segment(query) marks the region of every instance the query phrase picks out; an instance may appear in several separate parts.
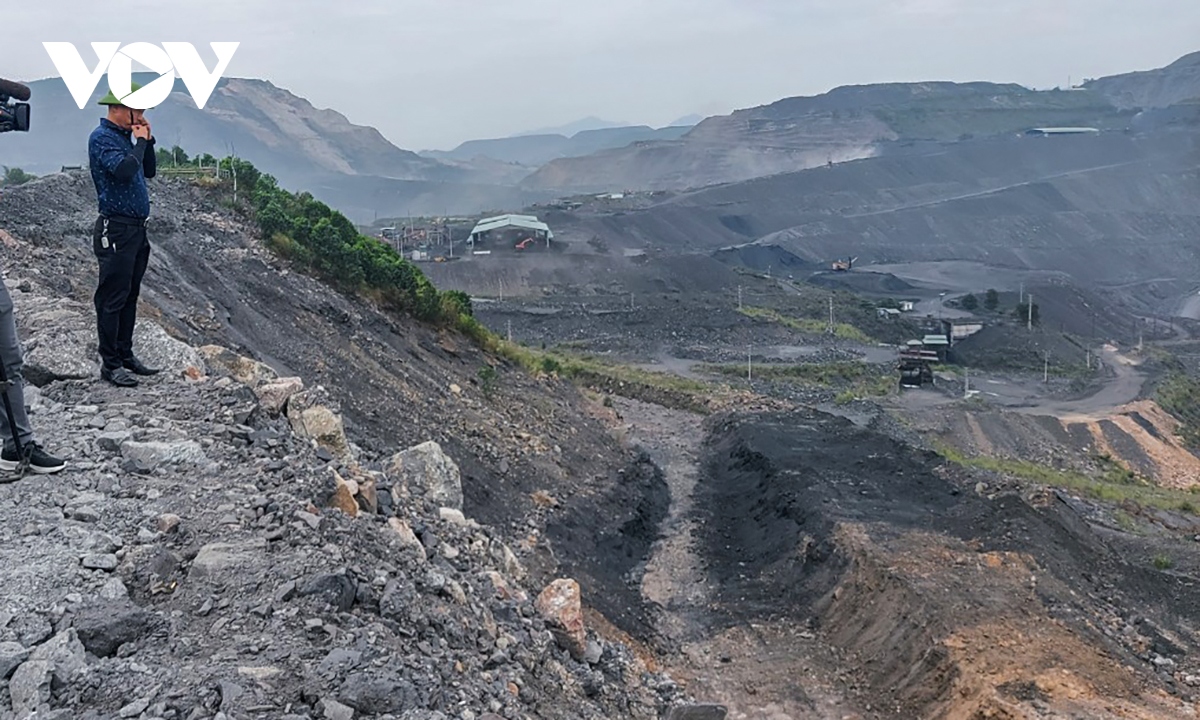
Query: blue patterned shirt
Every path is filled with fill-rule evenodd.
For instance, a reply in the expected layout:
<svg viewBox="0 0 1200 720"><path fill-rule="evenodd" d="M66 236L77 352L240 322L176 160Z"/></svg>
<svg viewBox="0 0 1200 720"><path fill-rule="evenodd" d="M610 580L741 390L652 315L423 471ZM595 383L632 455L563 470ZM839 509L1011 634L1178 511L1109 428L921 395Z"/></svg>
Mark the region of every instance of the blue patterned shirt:
<svg viewBox="0 0 1200 720"><path fill-rule="evenodd" d="M137 218L148 218L150 211L149 195L145 180L156 175L156 160L153 140L132 142L131 131L123 129L103 117L98 127L91 133L88 144L90 169L98 197L99 213L106 216L116 215Z"/></svg>

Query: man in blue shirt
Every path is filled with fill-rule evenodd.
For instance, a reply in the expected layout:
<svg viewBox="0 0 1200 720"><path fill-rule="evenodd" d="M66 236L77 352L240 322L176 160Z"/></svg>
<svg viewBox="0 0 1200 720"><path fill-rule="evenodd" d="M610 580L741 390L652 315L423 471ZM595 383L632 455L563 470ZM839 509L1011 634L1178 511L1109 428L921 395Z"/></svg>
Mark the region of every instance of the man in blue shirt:
<svg viewBox="0 0 1200 720"><path fill-rule="evenodd" d="M89 163L98 198L99 212L93 231L93 250L99 265L99 278L94 300L97 317L98 343L103 365L101 375L104 380L121 387L138 386L136 375L152 375L160 372L143 364L133 353L132 347L138 299L150 252L146 229L151 207L145 180L156 175L155 141L142 111L124 106L111 92L98 103L108 107L107 115L89 137ZM132 90L140 89L134 82Z"/></svg>

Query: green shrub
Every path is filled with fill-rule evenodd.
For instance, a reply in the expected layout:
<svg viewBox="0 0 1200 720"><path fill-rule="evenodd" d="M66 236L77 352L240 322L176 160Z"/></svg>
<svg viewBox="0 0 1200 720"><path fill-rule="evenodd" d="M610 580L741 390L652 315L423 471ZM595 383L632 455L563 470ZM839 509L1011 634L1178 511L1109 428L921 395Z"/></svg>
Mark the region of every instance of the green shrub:
<svg viewBox="0 0 1200 720"><path fill-rule="evenodd" d="M495 392L498 379L498 375L494 368L489 365L482 368L477 372L480 379L481 389L484 395L485 399L490 400L493 398Z"/></svg>

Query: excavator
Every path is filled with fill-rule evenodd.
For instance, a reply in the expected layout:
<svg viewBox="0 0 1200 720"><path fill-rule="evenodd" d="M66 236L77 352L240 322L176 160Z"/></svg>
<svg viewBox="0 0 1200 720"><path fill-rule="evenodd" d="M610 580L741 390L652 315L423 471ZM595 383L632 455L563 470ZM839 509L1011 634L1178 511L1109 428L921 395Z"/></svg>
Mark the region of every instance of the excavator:
<svg viewBox="0 0 1200 720"><path fill-rule="evenodd" d="M516 250L523 250L527 247L533 242L534 238L532 237L528 237L523 240L515 245Z"/></svg>
<svg viewBox="0 0 1200 720"><path fill-rule="evenodd" d="M858 260L858 257L852 257L844 260L840 259L837 260L832 263L832 271L843 272L849 271L853 267L853 263Z"/></svg>

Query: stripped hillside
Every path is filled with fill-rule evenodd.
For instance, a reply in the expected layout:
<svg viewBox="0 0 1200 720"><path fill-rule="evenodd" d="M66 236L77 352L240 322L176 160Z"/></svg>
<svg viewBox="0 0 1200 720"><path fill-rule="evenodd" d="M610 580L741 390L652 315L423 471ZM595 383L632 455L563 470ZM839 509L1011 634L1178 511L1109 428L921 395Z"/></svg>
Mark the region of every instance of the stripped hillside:
<svg viewBox="0 0 1200 720"><path fill-rule="evenodd" d="M1189 129L1140 135L1120 133L1054 138L1019 137L912 147L876 158L683 193L644 209L621 213L557 214L550 217L559 235L576 242L602 242L611 246L678 252L712 251L745 243L777 244L804 260L824 265L839 257L858 256L858 266L953 261L974 265L1070 275L1079 282L1120 286L1160 279L1162 287L1142 301L1158 303L1187 290L1200 267L1200 256L1193 240L1200 236L1200 217L1194 197L1200 182L1200 136ZM988 287L985 269L975 287L963 276L968 289Z"/></svg>
<svg viewBox="0 0 1200 720"><path fill-rule="evenodd" d="M788 98L771 104L706 119L676 142L645 142L580 158L570 158L552 161L522 183L528 188L584 191L622 189L684 189L731 182L876 156L895 142L928 141L945 142L1015 133L1040 125L1086 125L1108 128L1124 128L1131 113L1120 112L1104 96L1090 91L1038 92L1014 85L933 82L840 87L820 96Z"/></svg>

